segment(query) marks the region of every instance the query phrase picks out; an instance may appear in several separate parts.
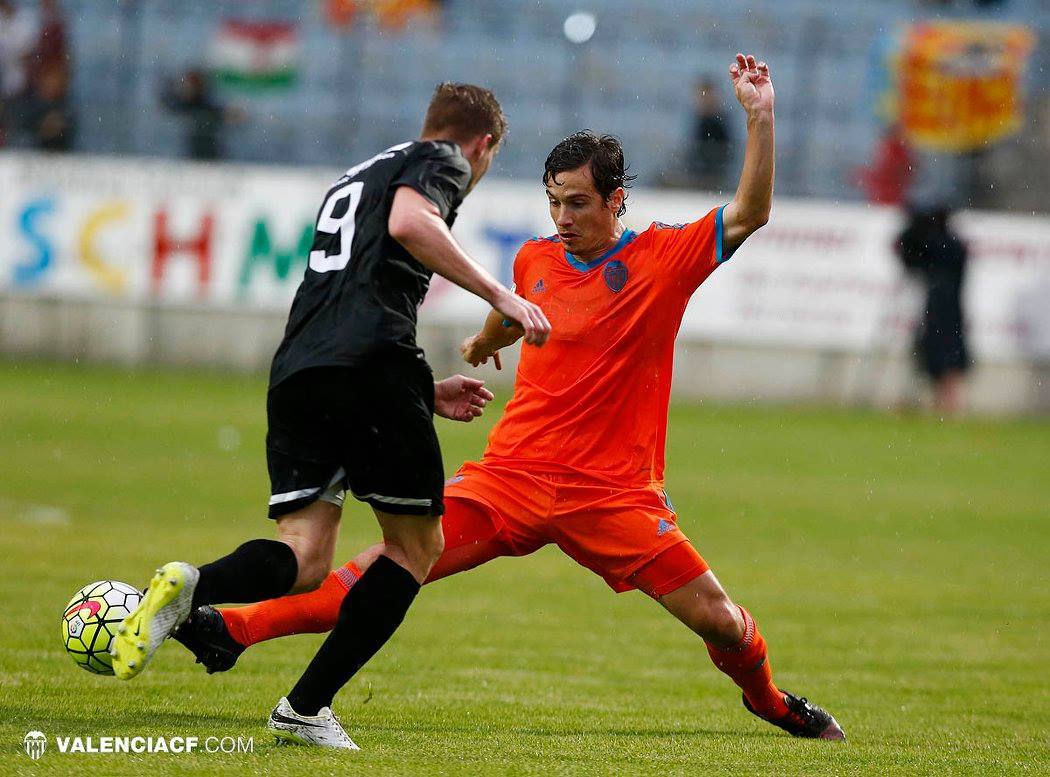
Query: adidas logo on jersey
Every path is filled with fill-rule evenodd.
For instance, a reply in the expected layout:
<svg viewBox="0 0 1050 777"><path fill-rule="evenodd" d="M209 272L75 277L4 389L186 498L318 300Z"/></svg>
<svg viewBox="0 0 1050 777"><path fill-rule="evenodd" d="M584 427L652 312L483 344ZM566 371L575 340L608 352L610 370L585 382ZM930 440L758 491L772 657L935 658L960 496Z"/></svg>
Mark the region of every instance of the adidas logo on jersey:
<svg viewBox="0 0 1050 777"><path fill-rule="evenodd" d="M544 281L541 277L532 288L532 293L535 294L541 293L545 291L545 286Z"/></svg>
<svg viewBox="0 0 1050 777"><path fill-rule="evenodd" d="M657 535L662 536L667 533L674 530L676 527L674 523L665 519L660 519L657 529Z"/></svg>

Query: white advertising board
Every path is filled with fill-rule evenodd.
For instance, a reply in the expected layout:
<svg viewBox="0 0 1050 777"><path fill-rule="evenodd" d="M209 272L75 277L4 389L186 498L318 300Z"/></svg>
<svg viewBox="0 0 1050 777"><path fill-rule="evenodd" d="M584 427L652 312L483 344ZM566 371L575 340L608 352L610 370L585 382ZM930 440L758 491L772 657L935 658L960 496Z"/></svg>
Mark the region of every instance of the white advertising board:
<svg viewBox="0 0 1050 777"><path fill-rule="evenodd" d="M312 226L323 193L341 171L229 165L209 166L159 160L2 154L0 158L0 292L214 305L283 308L288 305L305 266ZM813 347L858 352L905 346L920 302L902 274L892 248L903 216L892 208L777 198L772 219L702 286L688 310L681 330L691 338L733 343ZM971 248L965 300L973 351L978 359L1008 362L1050 358L1050 219L965 211L955 221ZM527 238L553 232L538 177L536 182L484 181L463 205L454 232L466 249L507 283L515 250ZM670 223L692 221L722 203L708 195L638 189L631 192L627 225L640 231L656 220ZM422 314L422 321L477 323L484 317L485 304L436 277Z"/></svg>

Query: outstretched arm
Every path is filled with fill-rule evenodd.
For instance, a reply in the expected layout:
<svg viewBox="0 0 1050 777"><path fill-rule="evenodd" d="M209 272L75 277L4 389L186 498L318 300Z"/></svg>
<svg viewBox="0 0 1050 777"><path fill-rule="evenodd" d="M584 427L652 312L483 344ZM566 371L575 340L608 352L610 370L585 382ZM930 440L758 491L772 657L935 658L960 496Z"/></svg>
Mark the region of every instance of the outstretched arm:
<svg viewBox="0 0 1050 777"><path fill-rule="evenodd" d="M737 53L735 62L729 70L737 99L747 112L747 138L744 163L736 193L723 212L723 250L726 256L742 244L746 238L768 222L772 200L775 150L774 127L774 92L767 63L755 61L755 56Z"/></svg>
<svg viewBox="0 0 1050 777"><path fill-rule="evenodd" d="M482 329L479 333L467 338L462 344L460 349L464 359L473 366L486 363L491 356L497 369L502 368L499 354L499 350L514 343L523 336L524 330L519 326L512 323L507 327L507 320L499 311L493 310L488 316Z"/></svg>
<svg viewBox="0 0 1050 777"><path fill-rule="evenodd" d="M534 345L543 345L551 328L542 310L504 287L460 247L451 234L436 205L410 187L402 186L396 190L388 224L389 234L426 267L485 300L508 319L521 325L527 342Z"/></svg>

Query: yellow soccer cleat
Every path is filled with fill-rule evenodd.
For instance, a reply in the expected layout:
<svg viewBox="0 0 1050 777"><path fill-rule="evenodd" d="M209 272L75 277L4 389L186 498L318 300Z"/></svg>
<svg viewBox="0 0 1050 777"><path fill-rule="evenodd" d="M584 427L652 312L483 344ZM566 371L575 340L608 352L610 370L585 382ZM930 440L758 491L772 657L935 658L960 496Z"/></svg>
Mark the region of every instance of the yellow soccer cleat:
<svg viewBox="0 0 1050 777"><path fill-rule="evenodd" d="M120 623L112 643L110 652L114 674L122 680L128 680L141 673L162 643L189 616L194 592L199 578L199 570L186 562L170 562L157 570L137 608Z"/></svg>

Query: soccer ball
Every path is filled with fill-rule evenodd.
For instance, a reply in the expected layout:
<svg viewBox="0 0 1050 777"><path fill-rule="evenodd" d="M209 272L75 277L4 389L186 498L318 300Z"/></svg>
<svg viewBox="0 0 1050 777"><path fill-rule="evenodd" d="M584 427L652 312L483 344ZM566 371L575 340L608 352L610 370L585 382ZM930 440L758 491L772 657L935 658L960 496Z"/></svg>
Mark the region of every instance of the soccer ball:
<svg viewBox="0 0 1050 777"><path fill-rule="evenodd" d="M62 637L66 650L76 664L86 670L99 675L114 675L109 653L110 645L119 623L137 607L142 598L141 593L130 585L119 581L103 580L86 585L74 595L67 606L62 617Z"/></svg>

